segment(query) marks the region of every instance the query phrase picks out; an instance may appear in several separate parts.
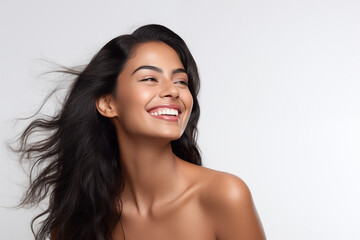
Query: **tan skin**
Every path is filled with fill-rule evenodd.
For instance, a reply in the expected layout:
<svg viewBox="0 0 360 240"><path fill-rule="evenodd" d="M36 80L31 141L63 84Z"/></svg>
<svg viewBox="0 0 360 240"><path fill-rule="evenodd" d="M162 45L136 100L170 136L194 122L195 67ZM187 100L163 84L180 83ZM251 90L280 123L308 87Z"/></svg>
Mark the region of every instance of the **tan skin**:
<svg viewBox="0 0 360 240"><path fill-rule="evenodd" d="M149 42L140 44L136 49L133 56L129 59L117 80L116 98L110 94L99 98L96 102L97 109L104 116L110 118L117 132L121 154L120 158L125 171L125 187L121 197L123 209L120 221L115 228L112 235L114 240L123 240L123 228L127 240L254 240L263 240L265 236L248 188L240 178L230 174L209 169L189 163L175 156L171 148L170 141L177 139L181 136L187 124L192 109L193 99L186 84L188 80L187 73L178 69L185 69L174 49L161 42ZM150 114L148 110L163 104L176 104L181 110L178 121L170 121L157 118ZM145 66L152 66L157 68L150 68Z"/></svg>

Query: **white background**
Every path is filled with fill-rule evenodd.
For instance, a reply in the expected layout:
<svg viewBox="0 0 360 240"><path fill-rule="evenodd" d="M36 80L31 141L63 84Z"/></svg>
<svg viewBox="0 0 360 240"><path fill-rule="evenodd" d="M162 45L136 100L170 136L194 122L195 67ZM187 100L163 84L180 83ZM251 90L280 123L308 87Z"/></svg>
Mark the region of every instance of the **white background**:
<svg viewBox="0 0 360 240"><path fill-rule="evenodd" d="M86 63L104 44L117 35L130 33L139 26L150 23L160 23L172 29L186 41L198 64L202 83L200 96L201 112L199 141L205 166L235 174L242 178L250 187L268 239L284 240L325 239L360 239L360 124L360 2L343 0L283 1L247 0L229 1L129 1L0 1L0 70L1 90L0 133L1 137L0 154L0 239L32 239L29 223L36 210L12 210L4 207L14 206L19 198L26 182L26 176L14 157L6 149L5 142L12 138L24 127L23 123L14 124L14 119L34 113L44 97L54 86L54 75L40 75L54 68L38 59L43 59L69 66Z"/></svg>

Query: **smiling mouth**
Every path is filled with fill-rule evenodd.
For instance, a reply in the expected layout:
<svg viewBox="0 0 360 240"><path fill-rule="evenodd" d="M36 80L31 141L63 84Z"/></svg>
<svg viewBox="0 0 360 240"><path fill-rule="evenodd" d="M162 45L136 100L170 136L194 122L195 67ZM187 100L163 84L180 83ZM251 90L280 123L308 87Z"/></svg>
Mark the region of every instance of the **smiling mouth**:
<svg viewBox="0 0 360 240"><path fill-rule="evenodd" d="M159 108L155 109L151 111L150 112L151 115L156 116L161 116L165 115L170 116L177 116L179 115L179 111L177 109L167 108Z"/></svg>
<svg viewBox="0 0 360 240"><path fill-rule="evenodd" d="M153 109L150 111L147 112L152 116L156 118L165 120L170 121L178 121L181 114L181 113L178 109L165 107L161 107Z"/></svg>

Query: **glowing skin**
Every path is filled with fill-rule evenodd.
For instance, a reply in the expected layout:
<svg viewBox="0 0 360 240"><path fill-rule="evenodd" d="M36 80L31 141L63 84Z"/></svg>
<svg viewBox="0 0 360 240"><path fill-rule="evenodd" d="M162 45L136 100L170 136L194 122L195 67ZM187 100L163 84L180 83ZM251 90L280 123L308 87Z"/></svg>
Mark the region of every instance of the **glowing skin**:
<svg viewBox="0 0 360 240"><path fill-rule="evenodd" d="M134 136L166 139L166 141L178 139L184 131L191 112L193 102L193 98L187 86L188 77L180 60L175 51L164 43L152 43L141 44L136 50L135 54L126 64L124 69L118 78L117 87L116 109L118 116L118 124L121 126L119 135L130 134ZM165 113L161 118L157 118L150 114L149 110L164 109L167 105L171 106L167 109L178 109L181 113L178 117L168 116L168 122Z"/></svg>
<svg viewBox="0 0 360 240"><path fill-rule="evenodd" d="M169 46L161 42L148 42L138 45L132 57L128 61L118 78L115 98L110 94L99 98L96 103L98 111L104 116L110 118L116 129L119 145L121 162L124 168L125 186L121 196L123 211L120 220L124 228L126 240L152 239L159 240L260 240L265 239L261 224L257 216L250 192L245 183L234 175L209 169L192 164L180 159L173 154L170 142L180 137L185 129L191 113L193 99L186 84L188 79L183 66L176 52ZM120 222L113 232L113 240L123 240L123 231Z"/></svg>

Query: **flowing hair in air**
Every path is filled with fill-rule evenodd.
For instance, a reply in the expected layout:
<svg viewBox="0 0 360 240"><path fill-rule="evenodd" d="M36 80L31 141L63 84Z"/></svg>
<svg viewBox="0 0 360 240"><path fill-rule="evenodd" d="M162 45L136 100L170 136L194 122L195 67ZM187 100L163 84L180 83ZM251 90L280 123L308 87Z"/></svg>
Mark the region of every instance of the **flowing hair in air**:
<svg viewBox="0 0 360 240"><path fill-rule="evenodd" d="M14 150L20 154L20 160L31 163L30 185L25 194L20 206L37 204L48 197L49 201L48 208L32 220L32 229L37 220L41 220L39 230L33 231L36 240L45 240L52 233L56 240L109 240L113 230L120 218L122 209L121 196L124 185L123 170L121 164L116 132L109 119L99 114L95 105L96 99L103 95L110 94L115 96L116 81L123 68L138 44L151 41L160 41L166 43L176 51L189 77L189 89L193 98L193 107L188 124L182 136L178 139L171 142L173 151L179 158L197 165L202 165L201 158L196 141L197 133L197 127L200 111L197 97L200 85L196 63L184 41L176 34L166 27L159 25L147 25L139 28L131 34L117 37L108 42L92 59L82 72L68 69L59 71L74 75L74 80L59 112L50 117L41 117L37 115L23 132L19 139L19 145ZM47 137L34 140L32 136L41 133Z"/></svg>

